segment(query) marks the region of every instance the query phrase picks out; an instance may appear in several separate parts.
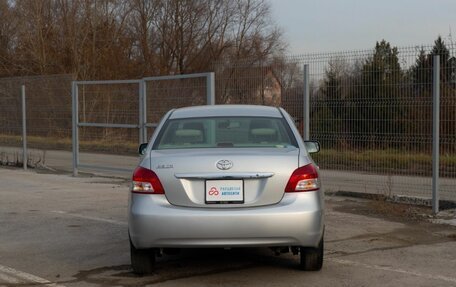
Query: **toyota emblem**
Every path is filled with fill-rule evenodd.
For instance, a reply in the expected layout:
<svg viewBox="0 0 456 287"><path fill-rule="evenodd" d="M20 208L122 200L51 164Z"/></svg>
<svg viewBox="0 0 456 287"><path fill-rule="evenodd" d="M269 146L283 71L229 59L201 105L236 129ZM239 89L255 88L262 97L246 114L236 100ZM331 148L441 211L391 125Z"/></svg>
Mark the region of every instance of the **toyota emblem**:
<svg viewBox="0 0 456 287"><path fill-rule="evenodd" d="M231 168L232 168L233 164L233 162L229 160L220 160L216 163L216 167L221 170L227 170Z"/></svg>

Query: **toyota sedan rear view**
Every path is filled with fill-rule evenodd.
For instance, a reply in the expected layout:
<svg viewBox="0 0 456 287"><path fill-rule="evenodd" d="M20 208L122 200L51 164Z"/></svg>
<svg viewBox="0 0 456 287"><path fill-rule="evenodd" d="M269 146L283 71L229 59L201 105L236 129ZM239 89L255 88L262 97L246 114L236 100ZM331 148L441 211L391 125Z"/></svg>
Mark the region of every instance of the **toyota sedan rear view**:
<svg viewBox="0 0 456 287"><path fill-rule="evenodd" d="M184 248L207 248L270 247L276 252L290 252L300 256L299 266L304 270L320 270L323 262L323 242L324 226L323 199L317 167L308 152L316 152L320 149L317 142L304 142L287 112L281 108L243 105L220 105L182 108L169 111L162 120L148 144L141 145L140 152L143 156L133 175L129 204L129 230L132 266L136 273L146 274L153 271L156 257L173 250Z"/></svg>

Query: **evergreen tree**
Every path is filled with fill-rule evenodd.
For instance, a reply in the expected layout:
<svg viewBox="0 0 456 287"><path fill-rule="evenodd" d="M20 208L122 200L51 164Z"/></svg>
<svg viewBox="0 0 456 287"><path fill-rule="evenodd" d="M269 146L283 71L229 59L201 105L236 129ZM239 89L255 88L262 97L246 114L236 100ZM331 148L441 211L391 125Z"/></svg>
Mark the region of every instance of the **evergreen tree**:
<svg viewBox="0 0 456 287"><path fill-rule="evenodd" d="M434 46L431 52L431 55L440 55L440 59L441 63L445 63L448 61L450 53L449 52L449 51L441 37L442 36L438 36L438 37L434 42Z"/></svg>
<svg viewBox="0 0 456 287"><path fill-rule="evenodd" d="M344 80L344 72L346 69L346 63L341 59L333 59L328 62L328 67L325 71L324 78L321 84L320 89L324 97L317 99L320 108L314 115L313 122L317 123L312 128L315 130L323 131L329 134L332 134L340 132L340 130L345 128L342 124L342 120L345 115L345 107L346 101L343 94L343 88L342 84ZM337 144L334 140L325 144L332 147Z"/></svg>
<svg viewBox="0 0 456 287"><path fill-rule="evenodd" d="M448 64L449 58L450 60L450 55L449 51L441 37L442 36L438 36L434 43L434 46L431 52L430 57L430 61L434 61L432 59L434 55L439 55L440 57L440 77L442 82L446 83L451 77L451 69L449 69Z"/></svg>
<svg viewBox="0 0 456 287"><path fill-rule="evenodd" d="M426 90L430 90L430 83L432 83L432 58L427 54L423 48L421 49L415 63L411 68L411 80L414 85L415 89L421 91Z"/></svg>
<svg viewBox="0 0 456 287"><path fill-rule="evenodd" d="M323 81L323 93L325 96L326 102L328 107L331 111L334 117L335 118L340 119L343 114L343 108L345 101L344 99L342 82L344 81L344 71L346 68L346 64L341 60L331 60L328 67L325 72L325 77Z"/></svg>
<svg viewBox="0 0 456 287"><path fill-rule="evenodd" d="M399 61L397 48L391 46L389 42L382 40L381 42L377 42L372 56L367 59L362 67L362 71L356 93L353 97L356 118L353 127L355 133L367 138L366 142L373 148L382 147L384 143L390 146L391 134L401 132L403 128L398 121L402 111L398 98L400 95L400 84L403 78L403 73Z"/></svg>
<svg viewBox="0 0 456 287"><path fill-rule="evenodd" d="M430 53L426 53L422 47L415 63L411 68L411 73L412 81L416 89L422 91L428 91L432 90L433 72L433 55L440 55L440 74L441 82L445 83L451 80L451 74L452 70L449 66L450 60L450 53L444 42L440 36L438 36Z"/></svg>

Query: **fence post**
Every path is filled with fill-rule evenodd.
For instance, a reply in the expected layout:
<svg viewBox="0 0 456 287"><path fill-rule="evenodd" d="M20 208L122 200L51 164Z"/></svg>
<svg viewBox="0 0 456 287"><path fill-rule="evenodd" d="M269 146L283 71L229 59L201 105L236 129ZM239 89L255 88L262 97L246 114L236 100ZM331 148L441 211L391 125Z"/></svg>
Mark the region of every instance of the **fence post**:
<svg viewBox="0 0 456 287"><path fill-rule="evenodd" d="M146 117L145 98L146 97L145 90L145 82L146 81L142 80L139 83L139 144L141 144L147 142Z"/></svg>
<svg viewBox="0 0 456 287"><path fill-rule="evenodd" d="M78 176L79 154L79 150L78 121L79 121L78 116L78 91L77 82L73 80L72 85L72 140L73 162L73 175L74 177Z"/></svg>
<svg viewBox="0 0 456 287"><path fill-rule="evenodd" d="M303 139L306 140L310 140L310 89L309 84L310 86L309 73L309 66L308 64L304 64L303 69L303 74L304 78L303 85L304 83L303 92L303 119L302 117L303 123Z"/></svg>
<svg viewBox="0 0 456 287"><path fill-rule="evenodd" d="M215 105L215 73L213 72L209 72L211 73L208 73L206 87L207 85L207 105Z"/></svg>
<svg viewBox="0 0 456 287"><path fill-rule="evenodd" d="M28 157L27 156L27 141L26 122L26 106L25 89L25 85L21 85L21 91L22 111L22 133L23 153L23 170L27 170Z"/></svg>
<svg viewBox="0 0 456 287"><path fill-rule="evenodd" d="M440 103L440 55L434 55L433 60L433 132L432 165L432 209L434 214L439 213L439 129L440 125L439 121Z"/></svg>
<svg viewBox="0 0 456 287"><path fill-rule="evenodd" d="M148 142L147 125L147 84L145 80L142 81L143 87L143 116L144 130L143 134L144 138L144 143Z"/></svg>

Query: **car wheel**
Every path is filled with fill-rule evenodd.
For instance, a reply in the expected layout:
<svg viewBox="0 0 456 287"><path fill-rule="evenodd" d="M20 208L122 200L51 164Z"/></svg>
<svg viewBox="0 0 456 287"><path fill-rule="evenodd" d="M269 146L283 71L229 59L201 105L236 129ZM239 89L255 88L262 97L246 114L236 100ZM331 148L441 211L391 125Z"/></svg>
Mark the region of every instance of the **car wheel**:
<svg viewBox="0 0 456 287"><path fill-rule="evenodd" d="M323 236L317 248L307 247L300 247L300 268L301 270L310 271L317 271L322 269L323 263L324 249L324 245Z"/></svg>
<svg viewBox="0 0 456 287"><path fill-rule="evenodd" d="M150 274L153 272L155 263L155 251L152 249L136 249L130 239L130 245L131 265L134 273L139 275Z"/></svg>

